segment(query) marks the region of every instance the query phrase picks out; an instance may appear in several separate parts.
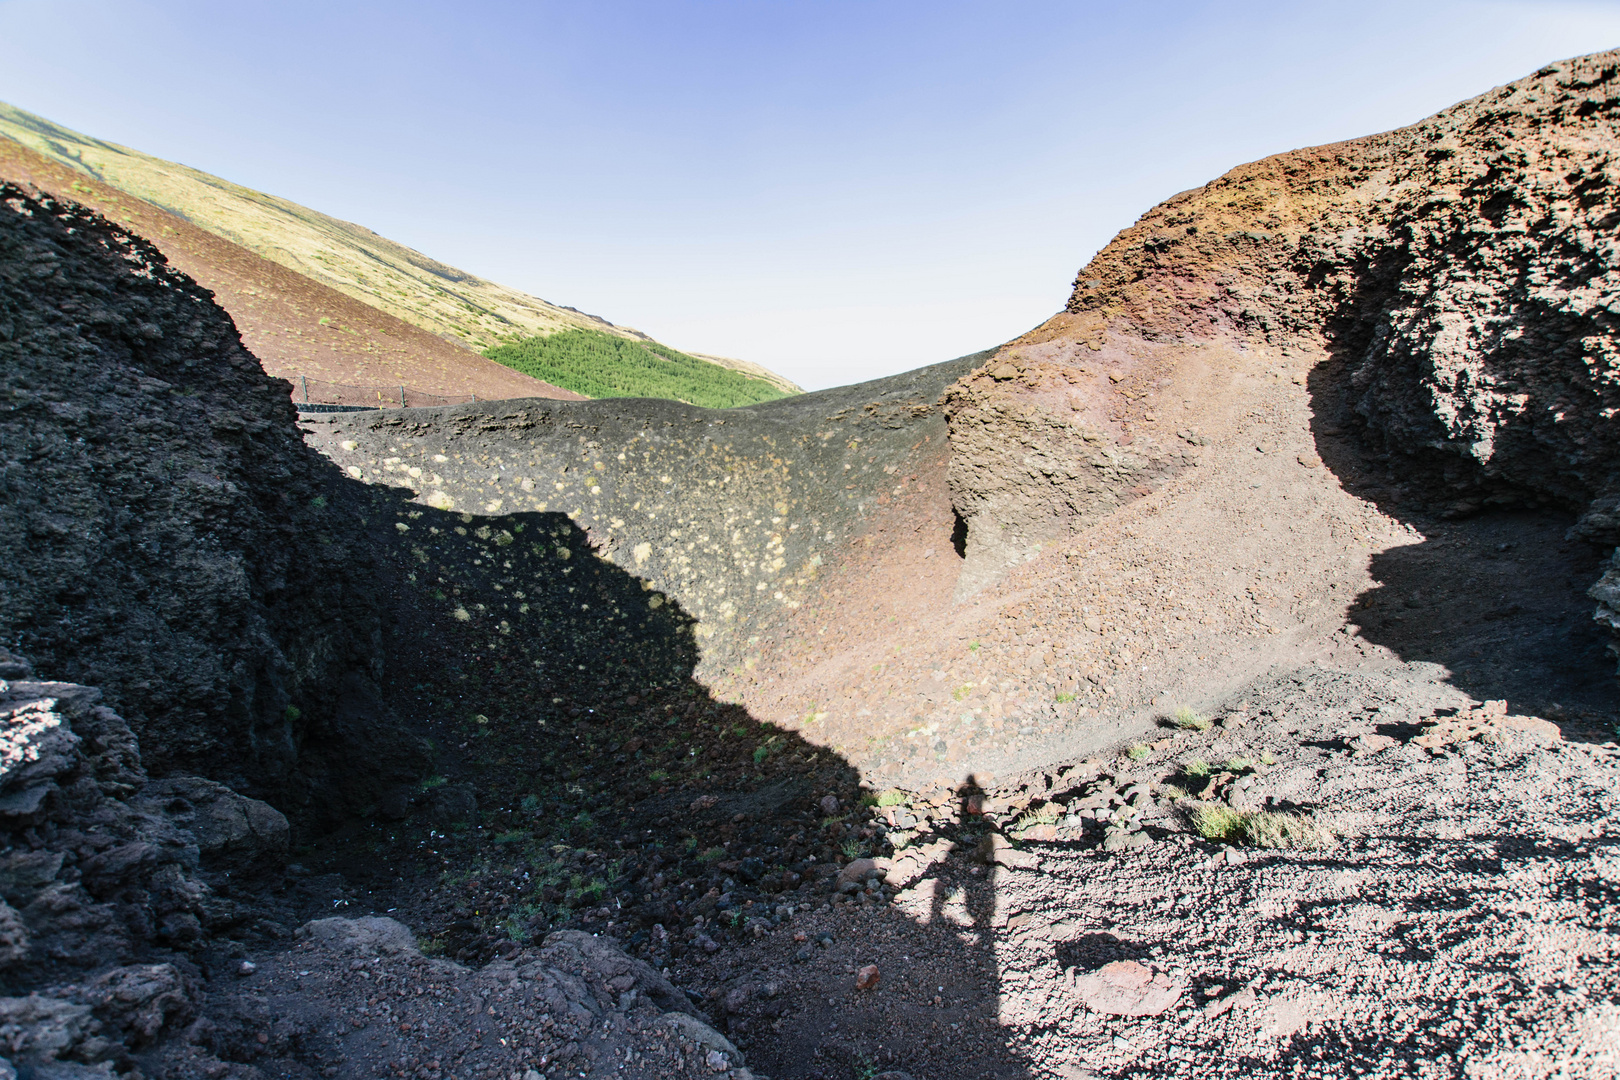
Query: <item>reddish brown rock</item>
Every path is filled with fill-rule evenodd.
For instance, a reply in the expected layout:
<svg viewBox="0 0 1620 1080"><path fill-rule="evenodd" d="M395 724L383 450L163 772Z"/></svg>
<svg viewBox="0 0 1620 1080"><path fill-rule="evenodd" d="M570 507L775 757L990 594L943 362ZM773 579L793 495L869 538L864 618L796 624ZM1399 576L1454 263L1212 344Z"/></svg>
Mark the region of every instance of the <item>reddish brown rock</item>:
<svg viewBox="0 0 1620 1080"><path fill-rule="evenodd" d="M1173 1006L1185 990L1185 984L1163 972L1133 961L1114 961L1089 974L1076 979L1076 989L1081 999L1092 1011L1109 1015L1140 1016L1160 1014Z"/></svg>

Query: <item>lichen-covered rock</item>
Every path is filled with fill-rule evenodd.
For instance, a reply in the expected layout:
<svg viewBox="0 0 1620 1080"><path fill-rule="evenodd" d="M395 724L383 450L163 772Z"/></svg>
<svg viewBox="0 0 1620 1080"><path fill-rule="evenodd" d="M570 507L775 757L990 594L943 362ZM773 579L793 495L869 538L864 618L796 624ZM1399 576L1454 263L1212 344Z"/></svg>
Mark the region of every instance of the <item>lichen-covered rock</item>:
<svg viewBox="0 0 1620 1080"><path fill-rule="evenodd" d="M421 610L437 622L494 635L560 681L612 649L626 680L656 681L748 663L760 637L780 632L867 527L926 463L944 456L946 435L939 395L973 364L972 356L880 380L737 409L709 410L670 401L637 399L561 402L532 399L383 413L336 414L306 418L310 442L357 479L414 494L418 505L391 509L391 543L408 569L431 564L441 582L401 580L400 593L422 593ZM951 540L948 516L937 542L946 551Z"/></svg>

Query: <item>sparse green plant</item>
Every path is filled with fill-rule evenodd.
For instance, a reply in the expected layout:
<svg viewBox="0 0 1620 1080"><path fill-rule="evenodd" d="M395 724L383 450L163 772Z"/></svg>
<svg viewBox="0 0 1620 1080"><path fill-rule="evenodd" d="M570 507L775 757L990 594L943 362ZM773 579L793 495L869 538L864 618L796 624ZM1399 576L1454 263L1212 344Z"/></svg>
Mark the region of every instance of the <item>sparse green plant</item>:
<svg viewBox="0 0 1620 1080"><path fill-rule="evenodd" d="M779 750L783 741L781 735L771 735L753 751L753 760L755 764L760 764Z"/></svg>
<svg viewBox="0 0 1620 1080"><path fill-rule="evenodd" d="M959 702L964 700L972 694L973 688L973 684L965 684L953 689L952 694L953 699Z"/></svg>
<svg viewBox="0 0 1620 1080"><path fill-rule="evenodd" d="M723 859L725 855L725 851L723 847L716 846L706 850L697 857L700 862L715 862Z"/></svg>
<svg viewBox="0 0 1620 1080"><path fill-rule="evenodd" d="M1046 804L1039 807L1028 809L1015 821L1012 831L1015 837L1020 837L1029 830L1044 825L1055 825L1060 818L1058 807L1052 804Z"/></svg>
<svg viewBox="0 0 1620 1080"><path fill-rule="evenodd" d="M888 789L879 794L876 799L875 805L879 807L885 807L905 805L907 801L906 793L897 789Z"/></svg>
<svg viewBox="0 0 1620 1080"><path fill-rule="evenodd" d="M1244 822L1243 815L1230 807L1220 804L1203 804L1193 809L1190 816L1193 828L1203 839L1234 843L1238 842Z"/></svg>
<svg viewBox="0 0 1620 1080"><path fill-rule="evenodd" d="M521 802L521 809L531 813L537 811L541 805L541 800L539 796L535 794L529 794L524 796Z"/></svg>
<svg viewBox="0 0 1620 1080"><path fill-rule="evenodd" d="M444 785L448 782L448 777L441 774L436 774L422 781L420 788L421 791L425 792Z"/></svg>
<svg viewBox="0 0 1620 1080"><path fill-rule="evenodd" d="M856 841L851 839L843 842L840 847L840 851L846 858L853 859L859 857L862 853L861 845Z"/></svg>
<svg viewBox="0 0 1620 1080"><path fill-rule="evenodd" d="M1062 704L1074 702L1076 694L1072 692L1058 692L1055 696L1056 702Z"/></svg>
<svg viewBox="0 0 1620 1080"><path fill-rule="evenodd" d="M1126 750L1126 756L1133 761L1142 761L1150 755L1151 750L1147 745L1138 743L1131 746Z"/></svg>
<svg viewBox="0 0 1620 1080"><path fill-rule="evenodd" d="M323 509L327 506L328 502L324 495L317 495L311 499L309 504L312 509Z"/></svg>
<svg viewBox="0 0 1620 1080"><path fill-rule="evenodd" d="M442 938L432 937L422 937L418 939L418 948L424 956L433 957L442 955L446 949L446 943Z"/></svg>
<svg viewBox="0 0 1620 1080"><path fill-rule="evenodd" d="M648 774L648 779L655 783L662 783L668 780L670 775L667 771L660 769L655 769Z"/></svg>
<svg viewBox="0 0 1620 1080"><path fill-rule="evenodd" d="M1245 833L1249 843L1261 848L1294 848L1317 849L1330 847L1334 838L1330 831L1305 815L1290 813L1257 812L1249 815L1245 825Z"/></svg>
<svg viewBox="0 0 1620 1080"><path fill-rule="evenodd" d="M1232 757L1222 763L1221 768L1224 771L1240 774L1252 771L1255 763L1249 759L1240 757Z"/></svg>
<svg viewBox="0 0 1620 1080"><path fill-rule="evenodd" d="M1193 828L1205 839L1264 848L1291 848L1318 849L1330 846L1333 841L1333 833L1305 815L1259 811L1240 811L1220 803L1209 803L1195 808L1190 815Z"/></svg>
<svg viewBox="0 0 1620 1080"><path fill-rule="evenodd" d="M1183 763L1181 767L1181 774L1187 777L1197 779L1205 779L1212 775L1212 767L1202 759L1195 758Z"/></svg>
<svg viewBox="0 0 1620 1080"><path fill-rule="evenodd" d="M289 705L284 710L283 716L285 721L290 723L297 722L301 717L301 711L297 706Z"/></svg>
<svg viewBox="0 0 1620 1080"><path fill-rule="evenodd" d="M1275 764L1277 760L1276 756L1271 751L1265 751L1260 756L1260 763L1265 766L1270 766Z"/></svg>
<svg viewBox="0 0 1620 1080"><path fill-rule="evenodd" d="M493 839L493 843L500 844L519 843L529 839L529 833L524 830L510 830L496 835Z"/></svg>
<svg viewBox="0 0 1620 1080"><path fill-rule="evenodd" d="M981 644L977 641L969 642L968 649L971 653L976 653L981 649Z"/></svg>
<svg viewBox="0 0 1620 1080"><path fill-rule="evenodd" d="M1187 706L1179 706L1170 714L1169 721L1170 725L1176 728L1184 730L1205 731L1211 728L1212 722L1206 717Z"/></svg>

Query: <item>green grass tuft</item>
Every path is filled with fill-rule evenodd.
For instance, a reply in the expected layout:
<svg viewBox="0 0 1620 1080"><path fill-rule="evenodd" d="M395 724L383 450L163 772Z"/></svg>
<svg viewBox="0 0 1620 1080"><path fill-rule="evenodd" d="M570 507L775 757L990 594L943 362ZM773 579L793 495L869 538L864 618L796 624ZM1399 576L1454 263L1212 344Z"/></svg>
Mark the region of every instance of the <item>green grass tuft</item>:
<svg viewBox="0 0 1620 1080"><path fill-rule="evenodd" d="M485 357L532 376L592 398L637 397L673 399L708 408L728 408L748 405L787 396L769 382L676 351L656 342L631 340L601 331L576 329L530 338L485 350Z"/></svg>
<svg viewBox="0 0 1620 1080"><path fill-rule="evenodd" d="M1218 804L1204 804L1193 809L1191 813L1191 823L1195 831L1204 839L1234 843L1240 842L1244 821L1244 815L1230 807Z"/></svg>
<svg viewBox="0 0 1620 1080"><path fill-rule="evenodd" d="M1151 752L1150 748L1144 744L1136 744L1129 747L1126 751L1126 756L1133 761L1139 761L1143 760L1149 756Z"/></svg>
<svg viewBox="0 0 1620 1080"><path fill-rule="evenodd" d="M1016 838L1021 838L1024 833L1033 828L1044 825L1053 825L1057 823L1060 817L1058 806L1051 804L1046 804L1040 807L1027 810L1017 819L1011 831Z"/></svg>
<svg viewBox="0 0 1620 1080"><path fill-rule="evenodd" d="M1205 839L1264 848L1280 849L1285 848L1319 849L1331 846L1334 838L1331 831L1302 814L1240 811L1221 804L1203 804L1191 812L1192 827Z"/></svg>
<svg viewBox="0 0 1620 1080"><path fill-rule="evenodd" d="M1176 708L1168 719L1171 726L1185 730L1205 731L1211 728L1212 722L1208 719L1189 707L1181 706Z"/></svg>
<svg viewBox="0 0 1620 1080"><path fill-rule="evenodd" d="M1298 814L1260 812L1249 815L1245 826L1245 832L1249 843L1261 848L1296 848L1317 849L1330 847L1334 839L1331 832L1308 817Z"/></svg>

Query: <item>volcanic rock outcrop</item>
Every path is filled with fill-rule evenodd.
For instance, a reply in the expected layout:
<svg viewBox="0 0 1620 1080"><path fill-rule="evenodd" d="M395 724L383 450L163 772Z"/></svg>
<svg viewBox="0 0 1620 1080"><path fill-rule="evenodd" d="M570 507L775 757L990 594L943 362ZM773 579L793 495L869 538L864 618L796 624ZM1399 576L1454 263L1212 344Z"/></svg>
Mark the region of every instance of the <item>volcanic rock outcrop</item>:
<svg viewBox="0 0 1620 1080"><path fill-rule="evenodd" d="M375 736L387 719L378 692L381 616L364 584L368 559L354 524L326 510L336 473L298 441L285 383L267 377L208 293L171 268L154 248L83 208L0 187L0 374L6 402L0 417L0 549L0 638L56 678L99 687L139 734L151 768L199 773L324 814L345 801L374 798L365 775L331 773L335 759L364 747L380 778L415 776L412 744Z"/></svg>
<svg viewBox="0 0 1620 1080"><path fill-rule="evenodd" d="M1079 272L1067 310L1009 346L953 391L952 444L983 444L974 461L952 466L952 499L973 527L1037 539L1062 534L1095 519L1071 494L1072 477L1047 465L1096 459L1097 431L1117 457L1167 440L1168 404L1179 396L1176 346L1289 349L1332 360L1314 384L1344 380L1355 425L1422 488L1422 499L1460 513L1495 506L1552 501L1581 513L1579 534L1607 545L1617 543L1615 410L1620 280L1616 245L1616 114L1620 107L1620 54L1604 53L1560 63L1396 132L1268 157L1164 202L1123 232ZM978 439L985 424L1004 429L1003 416L1017 416L1016 440ZM1071 402L1047 387L1086 386ZM1136 477L1124 474L1110 486L1115 496Z"/></svg>

